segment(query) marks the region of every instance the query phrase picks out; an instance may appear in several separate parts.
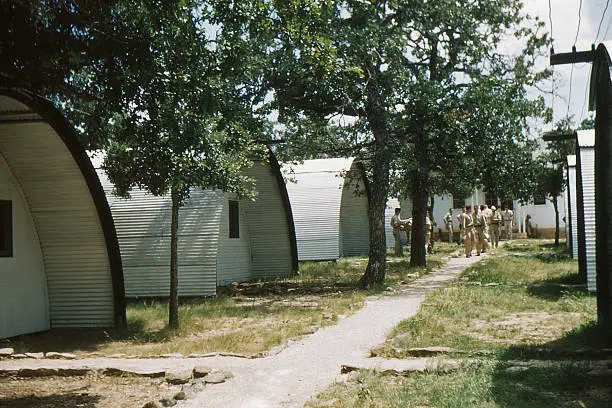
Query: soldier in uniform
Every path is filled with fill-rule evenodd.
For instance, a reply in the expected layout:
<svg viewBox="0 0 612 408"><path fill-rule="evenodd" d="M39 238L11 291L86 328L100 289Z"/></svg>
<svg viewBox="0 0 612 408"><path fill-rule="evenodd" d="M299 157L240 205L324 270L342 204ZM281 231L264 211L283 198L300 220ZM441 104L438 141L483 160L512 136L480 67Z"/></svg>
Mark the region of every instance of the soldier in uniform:
<svg viewBox="0 0 612 408"><path fill-rule="evenodd" d="M428 211L426 216L425 219L425 248L427 253L433 253L433 246L431 240L433 225L432 221L430 217L430 211Z"/></svg>
<svg viewBox="0 0 612 408"><path fill-rule="evenodd" d="M493 248L497 248L499 244L500 230L500 225L502 220L501 216L500 211L498 211L494 205L491 208L492 213L489 226L491 240L491 244Z"/></svg>
<svg viewBox="0 0 612 408"><path fill-rule="evenodd" d="M502 217L502 224L505 234L505 239L512 241L513 237L514 215L512 210L509 209L507 205L504 206L504 210L501 215Z"/></svg>
<svg viewBox="0 0 612 408"><path fill-rule="evenodd" d="M457 215L457 219L459 227L459 240L458 245L460 245L464 244L464 240L463 219L465 217L466 213L466 207L464 206L463 205L461 213Z"/></svg>
<svg viewBox="0 0 612 408"><path fill-rule="evenodd" d="M448 242L451 243L453 242L453 221L452 216L454 211L451 207L448 212L444 217L443 219L445 226L445 228L448 234Z"/></svg>
<svg viewBox="0 0 612 408"><path fill-rule="evenodd" d="M474 219L473 215L471 211L471 206L467 205L465 208L465 212L461 219L462 223L462 229L464 241L465 251L466 257L471 257L471 254L474 241Z"/></svg>
<svg viewBox="0 0 612 408"><path fill-rule="evenodd" d="M394 252L395 256L403 256L403 246L401 240L401 231L406 229L406 226L409 220L402 220L400 216L401 208L395 208L394 213L390 221L390 225L391 225L395 242Z"/></svg>
<svg viewBox="0 0 612 408"><path fill-rule="evenodd" d="M478 207L476 207L475 217L474 224L476 240L476 255L480 256L481 251L482 253L486 252L488 235L488 227L486 210L485 205L480 205L480 211L478 211Z"/></svg>

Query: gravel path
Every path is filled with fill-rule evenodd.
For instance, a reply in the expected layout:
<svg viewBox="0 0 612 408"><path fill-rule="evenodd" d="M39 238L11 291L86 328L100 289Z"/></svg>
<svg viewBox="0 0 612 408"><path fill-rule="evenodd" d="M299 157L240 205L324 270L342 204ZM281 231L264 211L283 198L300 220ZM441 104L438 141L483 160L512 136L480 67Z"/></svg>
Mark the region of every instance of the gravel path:
<svg viewBox="0 0 612 408"><path fill-rule="evenodd" d="M227 369L235 373L235 378L226 383L207 388L195 398L187 401L182 407L222 407L257 408L302 407L313 396L330 386L340 375L340 365L345 364L358 365L368 358L370 348L384 342L386 334L401 321L414 315L427 292L443 285L454 278L467 266L480 260L481 256L470 258L451 258L444 269L435 272L406 286L399 294L368 301L365 306L353 315L341 321L336 325L320 329L315 333L295 343L277 355L260 360L242 361L239 369L228 364L220 369Z"/></svg>
<svg viewBox="0 0 612 408"><path fill-rule="evenodd" d="M478 261L483 257L451 258L444 269L436 271L406 286L392 295L369 299L363 308L332 326L326 327L293 343L277 355L261 359L247 359L232 357L219 357L179 359L115 359L95 358L75 360L0 360L0 370L43 367L54 368L114 368L146 372L159 370L172 371L190 369L198 365L205 365L213 369L231 371L236 377L224 383L207 387L194 398L180 404L181 407L265 408L302 407L311 397L324 390L340 377L340 366L344 364L362 366L368 357L370 348L384 342L386 334L401 321L414 315L428 291L439 287L456 277L467 266Z"/></svg>

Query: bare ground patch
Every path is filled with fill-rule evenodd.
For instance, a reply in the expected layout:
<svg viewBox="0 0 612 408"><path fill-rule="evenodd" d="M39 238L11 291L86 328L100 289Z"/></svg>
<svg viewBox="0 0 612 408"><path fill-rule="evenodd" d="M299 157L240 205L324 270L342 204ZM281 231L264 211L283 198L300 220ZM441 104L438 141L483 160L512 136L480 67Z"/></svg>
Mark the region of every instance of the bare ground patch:
<svg viewBox="0 0 612 408"><path fill-rule="evenodd" d="M553 314L545 312L521 312L519 313L512 313L505 315L503 319L490 321L475 319L471 322L471 329L466 333L477 339L489 342L496 343L513 345L518 344L528 344L545 342L554 340L562 336L566 329L567 325L576 326L584 319L581 313L557 313Z"/></svg>
<svg viewBox="0 0 612 408"><path fill-rule="evenodd" d="M94 375L84 377L21 379L11 378L0 378L0 407L5 408L70 408L74 407L89 408L130 408L143 406L146 402L163 398L172 395L180 390L180 386L170 386L162 379L153 379L133 377L109 377Z"/></svg>

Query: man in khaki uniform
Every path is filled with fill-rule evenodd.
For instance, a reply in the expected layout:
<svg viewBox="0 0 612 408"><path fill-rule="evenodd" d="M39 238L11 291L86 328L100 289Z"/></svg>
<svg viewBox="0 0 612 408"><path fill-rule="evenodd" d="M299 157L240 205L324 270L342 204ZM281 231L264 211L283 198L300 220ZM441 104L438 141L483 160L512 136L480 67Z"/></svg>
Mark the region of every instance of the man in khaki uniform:
<svg viewBox="0 0 612 408"><path fill-rule="evenodd" d="M506 205L501 215L502 217L502 224L505 234L505 239L512 241L513 237L514 215L512 210L509 209Z"/></svg>
<svg viewBox="0 0 612 408"><path fill-rule="evenodd" d="M394 252L395 256L403 256L403 246L401 240L401 231L405 230L408 220L402 220L400 216L401 208L395 208L394 214L391 219L390 222L392 229L395 242Z"/></svg>
<svg viewBox="0 0 612 408"><path fill-rule="evenodd" d="M464 206L463 205L461 213L457 215L457 219L459 227L459 240L458 245L464 244L464 239L463 220L464 216L465 218L466 211L466 207Z"/></svg>
<svg viewBox="0 0 612 408"><path fill-rule="evenodd" d="M486 252L488 235L487 215L485 211L485 205L480 205L480 211L478 211L478 207L475 207L475 217L474 224L476 240L476 255L480 256L481 251L482 253Z"/></svg>
<svg viewBox="0 0 612 408"><path fill-rule="evenodd" d="M471 257L472 248L474 243L474 219L473 215L471 211L471 206L468 204L465 208L465 212L461 219L462 223L462 228L464 240L465 251L466 257Z"/></svg>
<svg viewBox="0 0 612 408"><path fill-rule="evenodd" d="M430 217L430 212L428 211L426 216L425 219L425 247L426 253L433 253L433 246L431 242L432 231L433 227L431 218Z"/></svg>
<svg viewBox="0 0 612 408"><path fill-rule="evenodd" d="M491 240L491 244L493 248L497 248L499 244L500 232L500 225L502 220L501 215L499 210L497 210L495 206L491 206L492 213L489 226Z"/></svg>
<svg viewBox="0 0 612 408"><path fill-rule="evenodd" d="M445 228L448 234L448 242L451 243L453 242L453 218L452 216L454 211L451 207L446 215L445 215L443 219L445 226Z"/></svg>

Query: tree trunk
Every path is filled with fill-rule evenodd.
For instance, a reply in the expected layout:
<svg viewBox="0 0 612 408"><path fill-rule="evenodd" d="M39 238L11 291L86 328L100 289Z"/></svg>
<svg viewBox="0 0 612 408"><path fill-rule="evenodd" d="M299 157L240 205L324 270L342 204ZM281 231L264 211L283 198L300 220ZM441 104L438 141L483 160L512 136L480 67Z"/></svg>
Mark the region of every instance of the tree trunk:
<svg viewBox="0 0 612 408"><path fill-rule="evenodd" d="M386 247L385 224L385 211L389 186L390 159L389 154L389 130L385 111L381 99L376 74L378 70L370 61L365 64L366 70L371 76L366 87L367 98L365 108L366 116L374 137L374 149L372 157L372 181L369 185L368 193L369 243L369 261L365 272L360 281L361 287L368 287L373 284L384 283L386 275Z"/></svg>
<svg viewBox="0 0 612 408"><path fill-rule="evenodd" d="M178 191L173 187L171 192L172 202L171 233L171 246L170 269L170 286L169 309L169 327L174 329L179 327L179 321L178 310L179 308L178 295L178 219L179 215L180 199Z"/></svg>
<svg viewBox="0 0 612 408"><path fill-rule="evenodd" d="M555 214L555 238L554 245L557 246L559 245L559 216L558 203L558 199L559 198L555 197L551 200L554 208Z"/></svg>
<svg viewBox="0 0 612 408"><path fill-rule="evenodd" d="M428 196L428 183L429 171L427 153L427 141L423 130L420 130L415 136L415 151L418 168L412 175L412 197L413 201L412 218L412 237L410 263L411 266L426 266L425 217L427 212Z"/></svg>

